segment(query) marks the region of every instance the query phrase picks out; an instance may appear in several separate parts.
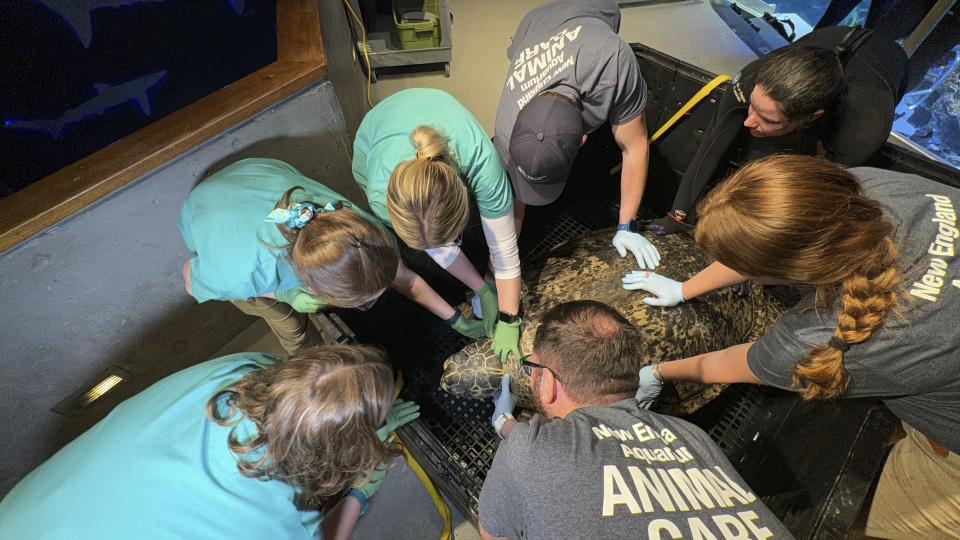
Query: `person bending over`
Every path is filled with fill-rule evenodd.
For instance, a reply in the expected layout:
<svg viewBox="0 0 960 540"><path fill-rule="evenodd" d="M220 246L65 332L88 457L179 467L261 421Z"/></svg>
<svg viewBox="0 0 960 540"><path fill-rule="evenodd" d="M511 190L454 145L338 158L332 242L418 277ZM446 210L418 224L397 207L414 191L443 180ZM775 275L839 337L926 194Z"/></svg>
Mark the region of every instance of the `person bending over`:
<svg viewBox="0 0 960 540"><path fill-rule="evenodd" d="M910 174L869 168L845 169L833 163L809 156L774 156L750 163L712 191L700 204L700 222L696 229L696 241L715 262L684 284L652 273L636 273L625 278L626 286L653 292L659 305L676 305L718 288L753 278L765 283L805 284L816 290L781 317L759 341L641 369L640 394L647 401L658 394L661 380L764 384L798 392L806 399L832 399L846 397L878 397L902 420L908 437L897 444L884 467L866 528L867 535L889 538L931 536L960 530L960 338L960 260L957 256L959 189Z"/></svg>
<svg viewBox="0 0 960 540"><path fill-rule="evenodd" d="M241 353L210 360L168 376L116 407L111 413L21 480L0 503L0 538L96 540L140 538L215 539L230 538L315 539L321 531L326 538L348 538L369 497L379 489L389 464L399 452L387 443L390 432L417 417L419 408L411 402L394 401L393 373L381 351L364 346L329 346L306 349L284 361L258 353Z"/></svg>
<svg viewBox="0 0 960 540"><path fill-rule="evenodd" d="M594 301L576 301L558 305L545 315L537 332L532 358L523 361L532 374L532 387L540 402L539 413L528 422L517 422L509 414L512 409L509 381L505 379L494 415L494 427L505 440L500 445L483 486L479 503L480 534L485 538L714 538L793 538L750 489L717 446L703 430L683 420L650 412L649 405L633 399L637 384L635 371L642 362L636 343L642 339L637 329L613 308Z"/></svg>
<svg viewBox="0 0 960 540"><path fill-rule="evenodd" d="M389 286L435 313L441 312L446 304L430 286L402 263L395 240L382 223L325 186L305 176L285 162L269 159L244 159L218 171L195 187L182 206L178 225L185 244L194 255L182 267L186 291L198 301L228 300L244 313L264 318L288 354L322 343L319 332L308 320L308 315L331 306L365 310L372 306ZM462 318L452 322L461 333L483 334L480 323Z"/></svg>
<svg viewBox="0 0 960 540"><path fill-rule="evenodd" d="M357 132L354 148L353 171L356 181L365 192L371 208L376 215L391 225L402 241L415 250L425 250L434 261L478 295L483 319L478 332L472 328L460 331L471 338L492 337L494 350L504 362L511 351L519 359L521 273L515 226L512 214L513 199L508 178L487 135L474 116L451 95L435 89L409 89L397 93L382 101L365 116ZM464 231L468 224L471 204L478 207L481 225L491 257L496 292L486 283L460 248ZM433 313L457 326L463 320L455 308L444 303Z"/></svg>
<svg viewBox="0 0 960 540"><path fill-rule="evenodd" d="M889 136L896 106L906 91L909 73L907 56L900 46L879 34L854 28L832 27L816 30L798 40L747 65L730 83L694 156L683 176L669 214L647 225L647 229L662 235L671 234L690 228L697 220L695 205L708 191L712 180L725 173L724 166L728 159L746 162L771 154L788 151L810 155L822 155L833 161L850 166L862 165L882 146ZM743 155L732 156L730 151L738 141L743 143Z"/></svg>
<svg viewBox="0 0 960 540"><path fill-rule="evenodd" d="M615 0L556 0L537 7L522 19L507 51L510 67L497 109L494 144L510 176L516 197L514 211L519 225L523 220L525 205L543 206L555 202L564 190L576 155L589 134L608 121L622 154L621 192L618 227L611 242L622 258L631 252L641 268L653 269L659 264L660 256L655 247L636 231L636 219L646 183L649 153L648 135L644 110L648 91L631 47L618 36L621 14Z"/></svg>

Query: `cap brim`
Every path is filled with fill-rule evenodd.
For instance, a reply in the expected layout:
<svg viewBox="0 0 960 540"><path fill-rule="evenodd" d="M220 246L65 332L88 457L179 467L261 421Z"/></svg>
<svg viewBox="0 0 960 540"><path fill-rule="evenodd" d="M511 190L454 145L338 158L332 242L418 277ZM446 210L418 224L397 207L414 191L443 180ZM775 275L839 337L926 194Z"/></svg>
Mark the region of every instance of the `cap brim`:
<svg viewBox="0 0 960 540"><path fill-rule="evenodd" d="M526 205L537 206L542 206L550 204L556 201L560 196L564 190L566 182L546 184L534 184L523 179L512 159L508 164L507 169L513 188L515 198Z"/></svg>

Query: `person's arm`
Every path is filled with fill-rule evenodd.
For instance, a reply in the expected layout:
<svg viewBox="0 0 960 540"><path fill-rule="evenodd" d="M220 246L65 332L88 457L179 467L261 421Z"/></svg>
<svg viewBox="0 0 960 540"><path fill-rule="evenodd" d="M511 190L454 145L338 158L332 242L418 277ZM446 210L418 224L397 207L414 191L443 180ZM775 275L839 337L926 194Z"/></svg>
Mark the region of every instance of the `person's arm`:
<svg viewBox="0 0 960 540"><path fill-rule="evenodd" d="M613 125L612 129L615 140L621 150L623 163L620 182L621 188L619 224L628 224L636 218L644 191L647 177L649 156L649 147L648 134L645 116L642 112L633 119L621 125Z"/></svg>
<svg viewBox="0 0 960 540"><path fill-rule="evenodd" d="M652 297L644 298L643 302L649 305L663 307L671 307L699 296L724 287L745 282L747 278L718 262L715 262L685 282L680 282L653 272L643 271L634 271L623 277L623 288L629 290L641 290L652 294Z"/></svg>
<svg viewBox="0 0 960 540"><path fill-rule="evenodd" d="M192 296L192 287L190 271L192 259L187 261L183 266L182 271L182 276L184 281L185 289L188 294Z"/></svg>
<svg viewBox="0 0 960 540"><path fill-rule="evenodd" d="M680 360L664 362L659 365L659 374L663 380L678 381L691 381L709 384L716 383L742 383L763 384L750 368L747 360L749 351L754 343L745 343L720 350Z"/></svg>
<svg viewBox="0 0 960 540"><path fill-rule="evenodd" d="M446 320L453 316L456 310L451 306L418 275L407 267L401 262L398 266L397 274L391 285L394 289L440 318Z"/></svg>
<svg viewBox="0 0 960 540"><path fill-rule="evenodd" d="M686 281L682 285L682 291L684 300L689 300L701 295L726 287L742 283L748 280L746 277L718 262L713 262L697 274Z"/></svg>
<svg viewBox="0 0 960 540"><path fill-rule="evenodd" d="M324 517L322 524L323 538L334 540L348 540L351 536L361 513L361 507L359 502L356 498L347 496L342 498L338 504Z"/></svg>
<svg viewBox="0 0 960 540"><path fill-rule="evenodd" d="M458 249L459 252L457 256L445 269L462 283L476 293L484 286L484 281L476 269L463 252Z"/></svg>
<svg viewBox="0 0 960 540"><path fill-rule="evenodd" d="M491 257L494 276L496 283L499 311L512 315L518 314L520 307L521 285L521 272L517 236L513 214L509 212L501 217L492 219L481 216L481 224Z"/></svg>

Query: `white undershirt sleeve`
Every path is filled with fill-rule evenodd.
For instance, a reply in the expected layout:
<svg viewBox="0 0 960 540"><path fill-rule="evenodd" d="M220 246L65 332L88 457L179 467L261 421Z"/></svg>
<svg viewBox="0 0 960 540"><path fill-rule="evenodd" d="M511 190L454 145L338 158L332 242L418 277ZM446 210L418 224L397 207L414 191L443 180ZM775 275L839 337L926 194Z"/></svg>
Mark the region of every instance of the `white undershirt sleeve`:
<svg viewBox="0 0 960 540"><path fill-rule="evenodd" d="M494 277L498 279L510 279L518 277L521 273L517 238L513 214L508 212L505 216L493 219L481 217L481 223L492 261Z"/></svg>
<svg viewBox="0 0 960 540"><path fill-rule="evenodd" d="M438 265L445 269L446 269L460 256L461 250L459 246L453 245L434 248L427 248L425 251Z"/></svg>

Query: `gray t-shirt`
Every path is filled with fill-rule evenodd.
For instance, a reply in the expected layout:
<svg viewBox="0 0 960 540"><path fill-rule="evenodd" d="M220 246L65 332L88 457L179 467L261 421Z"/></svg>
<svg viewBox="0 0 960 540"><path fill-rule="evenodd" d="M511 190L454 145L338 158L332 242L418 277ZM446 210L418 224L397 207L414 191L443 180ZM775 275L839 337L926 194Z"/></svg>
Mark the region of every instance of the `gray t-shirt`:
<svg viewBox="0 0 960 540"><path fill-rule="evenodd" d="M960 453L960 263L957 254L958 245L957 210L960 205L960 190L914 175L871 168L850 169L860 180L868 196L881 203L895 227L894 238L899 250L899 266L903 275L906 301L902 304L903 318L892 313L867 342L853 345L844 355L844 363L850 377L847 397L880 397L892 412L924 434L953 452ZM767 385L790 389L794 364L806 357L810 348L827 343L837 326L837 309L812 309L815 300L811 296L783 315L774 327L751 348L748 354L749 367Z"/></svg>
<svg viewBox="0 0 960 540"><path fill-rule="evenodd" d="M620 12L615 0L557 0L540 6L528 13L521 22L507 52L511 64L497 110L494 142L503 162L507 164L510 139L518 113L530 99L546 91L554 91L580 103L585 132L591 132L607 121L614 125L624 124L642 113L646 99L646 86L631 48L617 34L620 23Z"/></svg>
<svg viewBox="0 0 960 540"><path fill-rule="evenodd" d="M480 524L495 537L535 539L594 538L689 538L693 537L710 538L794 538L744 482L718 447L701 429L681 419L660 415L640 408L632 397L607 407L581 408L560 420L541 424L537 415L528 423L518 424L498 450L480 495Z"/></svg>

